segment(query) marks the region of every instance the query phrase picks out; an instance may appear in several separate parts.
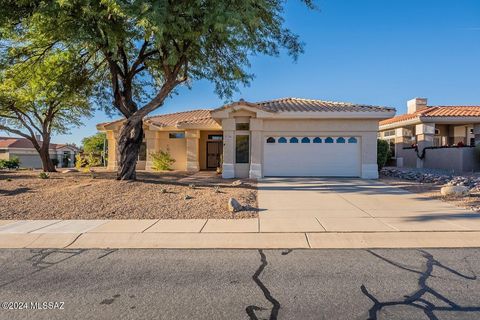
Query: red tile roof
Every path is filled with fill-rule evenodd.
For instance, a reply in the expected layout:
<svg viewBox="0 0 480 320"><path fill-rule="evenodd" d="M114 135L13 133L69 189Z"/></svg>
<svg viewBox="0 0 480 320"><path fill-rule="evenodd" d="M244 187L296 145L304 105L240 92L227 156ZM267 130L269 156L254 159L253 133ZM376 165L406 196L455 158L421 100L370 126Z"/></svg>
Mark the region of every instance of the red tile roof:
<svg viewBox="0 0 480 320"><path fill-rule="evenodd" d="M31 141L25 138L9 137L0 137L0 148L34 148L34 147ZM57 144L51 143L50 146L51 149L55 149L65 147L73 148L72 146L64 144Z"/></svg>
<svg viewBox="0 0 480 320"><path fill-rule="evenodd" d="M277 99L255 103L261 110L272 112L354 112L387 111L389 112L394 110L393 108L351 103L308 99L297 98L293 98L285 98Z"/></svg>
<svg viewBox="0 0 480 320"><path fill-rule="evenodd" d="M254 103L241 100L221 107L215 110L225 109L232 106L245 105L259 109L268 112L380 112L390 112L396 110L393 108L350 103L344 102L338 102L319 100L287 97L289 98L283 98L259 102Z"/></svg>
<svg viewBox="0 0 480 320"><path fill-rule="evenodd" d="M430 106L422 110L409 114L405 114L381 121L379 126L391 124L404 121L418 118L431 117L480 117L480 106Z"/></svg>
<svg viewBox="0 0 480 320"><path fill-rule="evenodd" d="M201 109L199 110L195 110L161 115L148 117L145 120L157 126L165 127L176 126L179 124L215 124L216 122L211 118L211 110Z"/></svg>
<svg viewBox="0 0 480 320"><path fill-rule="evenodd" d="M295 98L283 98L253 103L242 100L229 104L223 106L212 111L215 111L238 105L245 105L265 111L270 112L380 112L391 112L395 110L392 108L340 102ZM204 109L166 114L156 116L146 117L145 121L150 122L158 126L168 127L183 124L216 124L211 115L212 110ZM97 127L112 124L117 122L124 121L124 119L119 119L115 121L97 124Z"/></svg>

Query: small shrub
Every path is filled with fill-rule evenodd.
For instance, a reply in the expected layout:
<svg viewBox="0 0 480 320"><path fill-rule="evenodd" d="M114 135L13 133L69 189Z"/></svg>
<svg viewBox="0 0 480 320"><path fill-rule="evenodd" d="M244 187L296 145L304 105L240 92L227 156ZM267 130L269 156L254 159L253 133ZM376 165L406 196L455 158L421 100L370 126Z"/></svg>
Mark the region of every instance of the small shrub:
<svg viewBox="0 0 480 320"><path fill-rule="evenodd" d="M6 180L7 182L11 182L13 180L11 178L7 178Z"/></svg>
<svg viewBox="0 0 480 320"><path fill-rule="evenodd" d="M160 193L164 193L162 194L167 193L167 190L165 188L161 188L163 189L160 189Z"/></svg>
<svg viewBox="0 0 480 320"><path fill-rule="evenodd" d="M385 165L390 156L390 147L388 142L384 140L378 139L377 142L377 160L378 170L382 169Z"/></svg>
<svg viewBox="0 0 480 320"><path fill-rule="evenodd" d="M189 195L187 193L184 197L184 200L188 200L193 198Z"/></svg>
<svg viewBox="0 0 480 320"><path fill-rule="evenodd" d="M78 154L74 157L76 158L76 162L75 164L76 168L81 169L79 168L84 168L88 166L88 162L86 158L82 154Z"/></svg>
<svg viewBox="0 0 480 320"><path fill-rule="evenodd" d="M218 186L214 186L214 192L216 193L220 193L220 186L216 185Z"/></svg>
<svg viewBox="0 0 480 320"><path fill-rule="evenodd" d="M193 184L189 184L189 188L191 189L195 189L196 187L196 185L192 183Z"/></svg>
<svg viewBox="0 0 480 320"><path fill-rule="evenodd" d="M152 169L157 171L172 170L171 167L174 162L175 164L175 159L172 158L169 151L165 151L161 150L159 152L155 152L150 154L150 155L152 159Z"/></svg>
<svg viewBox="0 0 480 320"><path fill-rule="evenodd" d="M102 164L101 158L97 155L93 154L89 154L81 153L83 154L78 154L74 157L76 158L75 164L76 168L80 169L81 168L88 168L92 167L99 166Z"/></svg>
<svg viewBox="0 0 480 320"><path fill-rule="evenodd" d="M45 172L41 172L39 175L39 178L42 179L49 179L49 174Z"/></svg>
<svg viewBox="0 0 480 320"><path fill-rule="evenodd" d="M8 160L0 160L0 169L18 169L20 164L20 161L18 157L12 157L12 159Z"/></svg>

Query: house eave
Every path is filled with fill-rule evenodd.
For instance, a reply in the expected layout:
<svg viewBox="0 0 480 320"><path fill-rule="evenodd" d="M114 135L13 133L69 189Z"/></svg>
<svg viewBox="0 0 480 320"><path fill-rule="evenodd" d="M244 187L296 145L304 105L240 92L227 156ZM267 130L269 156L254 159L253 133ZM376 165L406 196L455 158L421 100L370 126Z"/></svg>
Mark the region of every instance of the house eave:
<svg viewBox="0 0 480 320"><path fill-rule="evenodd" d="M451 124L471 124L480 123L480 117L429 117L422 116L403 121L399 121L394 123L379 126L380 131L391 129L398 128L410 125L415 125L423 123Z"/></svg>

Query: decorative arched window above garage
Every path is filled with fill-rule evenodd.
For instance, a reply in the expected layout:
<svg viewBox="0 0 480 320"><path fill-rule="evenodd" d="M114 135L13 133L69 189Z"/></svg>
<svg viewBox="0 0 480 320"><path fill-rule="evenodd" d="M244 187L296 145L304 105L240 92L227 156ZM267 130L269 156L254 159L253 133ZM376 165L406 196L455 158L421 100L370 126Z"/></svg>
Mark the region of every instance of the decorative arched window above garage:
<svg viewBox="0 0 480 320"><path fill-rule="evenodd" d="M310 139L308 137L304 137L301 139L301 143L310 143Z"/></svg>
<svg viewBox="0 0 480 320"><path fill-rule="evenodd" d="M348 139L348 143L355 143L353 144L357 143L357 139L355 137L351 137Z"/></svg>
<svg viewBox="0 0 480 320"><path fill-rule="evenodd" d="M337 138L336 142L339 143L345 143L346 142L345 139L346 138L340 137L338 138Z"/></svg>
<svg viewBox="0 0 480 320"><path fill-rule="evenodd" d="M278 143L287 143L287 139L285 137L281 137L278 139Z"/></svg>
<svg viewBox="0 0 480 320"><path fill-rule="evenodd" d="M290 138L290 141L288 142L293 143L298 143L298 138L294 137Z"/></svg>
<svg viewBox="0 0 480 320"><path fill-rule="evenodd" d="M270 137L265 141L268 143L275 143L275 138L271 137Z"/></svg>
<svg viewBox="0 0 480 320"><path fill-rule="evenodd" d="M316 137L313 139L313 143L322 143L322 139L318 137Z"/></svg>
<svg viewBox="0 0 480 320"><path fill-rule="evenodd" d="M325 143L334 143L334 141L332 137L328 137L325 139Z"/></svg>

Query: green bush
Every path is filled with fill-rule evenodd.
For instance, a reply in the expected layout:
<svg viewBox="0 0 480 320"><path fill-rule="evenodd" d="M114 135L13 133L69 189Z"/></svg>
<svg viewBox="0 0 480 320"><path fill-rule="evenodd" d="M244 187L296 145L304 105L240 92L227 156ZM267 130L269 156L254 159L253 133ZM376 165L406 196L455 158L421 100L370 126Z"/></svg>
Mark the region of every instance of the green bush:
<svg viewBox="0 0 480 320"><path fill-rule="evenodd" d="M89 153L90 154L83 153L82 154L78 154L74 157L76 158L75 164L76 168L88 168L92 167L99 166L102 164L101 159L101 157L97 155Z"/></svg>
<svg viewBox="0 0 480 320"><path fill-rule="evenodd" d="M388 142L384 140L378 139L377 140L377 162L378 168L379 170L384 167L386 163L390 156L390 147Z"/></svg>
<svg viewBox="0 0 480 320"><path fill-rule="evenodd" d="M152 159L152 169L158 171L167 170L171 170L171 167L174 162L175 164L175 159L172 158L168 150L164 151L160 150L159 152L155 152L150 154L150 155Z"/></svg>
<svg viewBox="0 0 480 320"><path fill-rule="evenodd" d="M0 169L18 169L20 164L20 161L18 157L12 157L12 159L8 160L0 160Z"/></svg>

